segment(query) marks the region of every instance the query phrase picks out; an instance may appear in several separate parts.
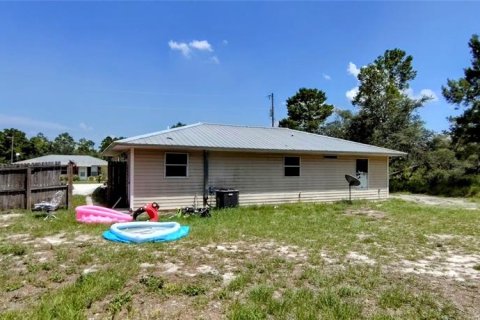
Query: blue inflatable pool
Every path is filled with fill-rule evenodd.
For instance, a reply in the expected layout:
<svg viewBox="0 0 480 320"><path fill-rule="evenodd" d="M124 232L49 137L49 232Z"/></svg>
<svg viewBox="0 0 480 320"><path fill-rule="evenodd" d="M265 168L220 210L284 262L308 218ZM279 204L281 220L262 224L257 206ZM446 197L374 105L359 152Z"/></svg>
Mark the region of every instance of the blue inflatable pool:
<svg viewBox="0 0 480 320"><path fill-rule="evenodd" d="M168 242L177 240L187 236L189 233L189 226L180 226L180 228L174 232L168 234L160 235L156 237L149 237L145 239L141 240L132 241L131 239L127 239L122 237L115 233L111 231L113 230L108 230L103 233L103 237L107 240L122 243L135 243L156 242L154 243L161 242Z"/></svg>

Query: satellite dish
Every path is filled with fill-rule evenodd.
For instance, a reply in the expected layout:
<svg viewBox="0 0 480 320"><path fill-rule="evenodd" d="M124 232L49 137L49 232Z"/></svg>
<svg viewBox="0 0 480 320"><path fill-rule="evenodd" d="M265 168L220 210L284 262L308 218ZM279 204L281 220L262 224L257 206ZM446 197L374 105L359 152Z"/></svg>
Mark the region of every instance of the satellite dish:
<svg viewBox="0 0 480 320"><path fill-rule="evenodd" d="M350 175L345 175L345 178L349 184L349 186L359 186L360 184L360 180L355 177L354 177Z"/></svg>
<svg viewBox="0 0 480 320"><path fill-rule="evenodd" d="M346 179L349 185L349 200L351 203L351 187L354 186L359 186L360 184L360 180L355 177L352 176L347 174L346 176L345 174L345 179Z"/></svg>

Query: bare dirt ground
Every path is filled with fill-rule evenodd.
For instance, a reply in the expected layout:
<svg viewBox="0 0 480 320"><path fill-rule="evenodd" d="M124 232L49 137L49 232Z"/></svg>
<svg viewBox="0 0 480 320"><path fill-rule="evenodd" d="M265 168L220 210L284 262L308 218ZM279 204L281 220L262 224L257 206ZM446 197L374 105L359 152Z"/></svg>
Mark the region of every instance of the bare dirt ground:
<svg viewBox="0 0 480 320"><path fill-rule="evenodd" d="M477 203L471 202L465 198L452 198L433 196L417 194L390 194L390 198L395 198L418 203L423 204L435 206L444 207L462 208L470 210L478 210L480 209Z"/></svg>

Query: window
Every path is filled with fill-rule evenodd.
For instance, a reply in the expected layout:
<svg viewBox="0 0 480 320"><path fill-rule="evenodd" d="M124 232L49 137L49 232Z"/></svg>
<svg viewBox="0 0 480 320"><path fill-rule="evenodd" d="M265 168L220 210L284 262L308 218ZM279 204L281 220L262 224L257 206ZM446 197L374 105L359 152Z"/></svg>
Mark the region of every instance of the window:
<svg viewBox="0 0 480 320"><path fill-rule="evenodd" d="M165 177L187 177L188 159L188 154L184 153L165 153Z"/></svg>
<svg viewBox="0 0 480 320"><path fill-rule="evenodd" d="M368 187L368 159L357 159L356 162L356 176L358 180L359 178L360 183L359 188L362 189L367 189Z"/></svg>
<svg viewBox="0 0 480 320"><path fill-rule="evenodd" d="M90 176L98 176L98 167L96 166L92 166L91 168L91 172Z"/></svg>
<svg viewBox="0 0 480 320"><path fill-rule="evenodd" d="M300 176L300 157L284 157L284 176Z"/></svg>

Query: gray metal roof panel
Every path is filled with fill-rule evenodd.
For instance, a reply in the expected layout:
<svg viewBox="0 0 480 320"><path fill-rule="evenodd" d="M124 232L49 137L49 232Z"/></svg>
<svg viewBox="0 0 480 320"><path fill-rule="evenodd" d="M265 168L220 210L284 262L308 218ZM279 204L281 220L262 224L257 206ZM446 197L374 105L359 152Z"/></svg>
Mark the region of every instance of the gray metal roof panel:
<svg viewBox="0 0 480 320"><path fill-rule="evenodd" d="M24 164L33 163L58 162L62 165L67 165L69 161L73 161L77 166L83 166L87 167L90 166L106 166L108 165L107 161L94 157L86 155L48 155L26 160L15 162L18 163L26 163Z"/></svg>
<svg viewBox="0 0 480 320"><path fill-rule="evenodd" d="M240 126L198 123L196 124L115 141L113 145L129 145L164 146L196 148L261 151L293 151L316 152L380 154L398 156L406 154L398 151L331 137L283 128L275 128Z"/></svg>

